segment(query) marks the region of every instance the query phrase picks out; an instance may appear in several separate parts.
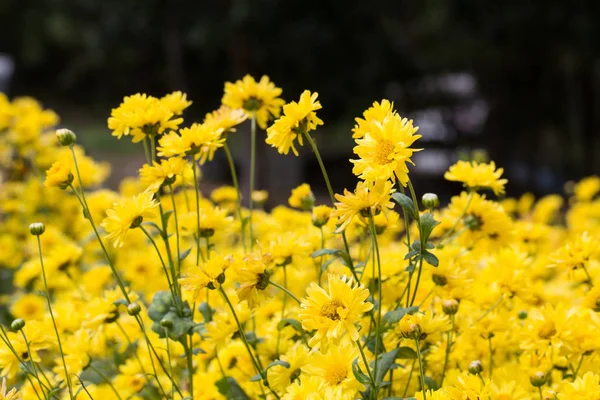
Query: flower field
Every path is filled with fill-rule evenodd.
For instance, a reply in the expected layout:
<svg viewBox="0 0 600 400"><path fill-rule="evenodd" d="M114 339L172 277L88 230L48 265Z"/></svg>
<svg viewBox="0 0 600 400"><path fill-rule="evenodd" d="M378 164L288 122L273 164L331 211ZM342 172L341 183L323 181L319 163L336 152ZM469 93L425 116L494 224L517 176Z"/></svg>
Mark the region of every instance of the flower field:
<svg viewBox="0 0 600 400"><path fill-rule="evenodd" d="M506 197L503 169L485 160L460 160L443 175L457 191L445 206L434 193L422 193L411 179L412 155L420 149L418 127L398 113L388 99L376 102L360 116L348 138L356 143L349 165L358 180L357 186L335 194L318 149L321 105L317 93L306 90L289 103L282 99L282 90L264 76L258 81L248 75L239 81L225 84L221 106L200 121L183 120L183 112L193 104L181 91L158 98L139 93L126 98L110 112L107 123L115 141L132 140L147 157L137 177L122 180L118 192L102 187L111 167L88 156L73 131L60 127L58 115L30 98L9 99L0 93L0 269L11 290L2 298L6 311L0 333L0 399L138 400L165 399L282 399L555 400L600 400L600 177L591 177L565 185L565 192L536 199L529 193L519 198ZM263 140L281 154L296 157L303 146L317 158L330 198L318 205L309 185L303 183L291 192L288 203L266 210L267 193L255 186L256 140ZM250 192L242 194L227 139L242 125L250 125ZM201 169L223 151L230 167L231 184L206 193L199 189Z"/></svg>

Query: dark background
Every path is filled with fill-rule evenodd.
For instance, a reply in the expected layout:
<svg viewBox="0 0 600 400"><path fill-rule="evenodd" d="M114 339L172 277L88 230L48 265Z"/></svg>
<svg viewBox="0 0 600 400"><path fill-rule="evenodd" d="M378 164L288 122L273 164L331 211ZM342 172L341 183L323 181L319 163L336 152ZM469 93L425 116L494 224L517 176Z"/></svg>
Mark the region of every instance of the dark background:
<svg viewBox="0 0 600 400"><path fill-rule="evenodd" d="M146 0L142 1L54 0L1 0L0 5L0 51L12 57L15 69L7 89L10 95L33 95L63 116L63 125L73 127L93 155L114 162L115 176L136 172L129 164L132 146L109 136L105 119L124 96L140 91L159 96L173 90L184 90L194 103L185 116L188 123L218 107L225 81L240 79L246 72L258 77L266 73L282 89L285 100L297 99L304 88L319 92L325 126L315 133L338 190L354 185L348 160L353 144L349 134L354 121L375 99L390 98L402 115L414 119L423 137L419 144L426 149L415 158L414 178L422 190L455 193L458 187L444 183L440 174L458 157L480 147L507 172L509 194L515 195L527 190L538 194L561 191L564 181L600 173L599 145L600 134L600 1L508 0L331 1L253 0L223 1ZM284 198L290 188L305 180L322 191L322 182L314 159L306 149L298 159L278 157L274 149L261 148L261 186ZM218 157L215 164L204 171L208 182L229 180L224 160ZM235 149L241 171L247 171L246 133L241 130Z"/></svg>

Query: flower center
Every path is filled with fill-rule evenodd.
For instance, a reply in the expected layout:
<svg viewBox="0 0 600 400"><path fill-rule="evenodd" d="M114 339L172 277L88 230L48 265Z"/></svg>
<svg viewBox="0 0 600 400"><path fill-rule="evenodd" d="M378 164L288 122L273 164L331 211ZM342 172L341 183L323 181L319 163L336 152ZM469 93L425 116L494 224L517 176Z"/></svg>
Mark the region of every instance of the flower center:
<svg viewBox="0 0 600 400"><path fill-rule="evenodd" d="M391 141L387 140L383 140L377 142L375 149L375 162L380 165L384 165L389 163L392 161L388 157L394 150L395 146Z"/></svg>
<svg viewBox="0 0 600 400"><path fill-rule="evenodd" d="M253 112L259 110L262 106L262 101L258 99L255 97L250 97L243 102L243 107L246 111Z"/></svg>
<svg viewBox="0 0 600 400"><path fill-rule="evenodd" d="M341 383L346 379L347 375L347 370L344 368L335 368L328 372L329 373L326 380L328 384L335 386L335 385L339 385Z"/></svg>
<svg viewBox="0 0 600 400"><path fill-rule="evenodd" d="M337 311L338 307L343 307L343 305L340 301L336 300L332 300L322 306L320 311L320 315L335 321L340 320L341 317L338 315Z"/></svg>

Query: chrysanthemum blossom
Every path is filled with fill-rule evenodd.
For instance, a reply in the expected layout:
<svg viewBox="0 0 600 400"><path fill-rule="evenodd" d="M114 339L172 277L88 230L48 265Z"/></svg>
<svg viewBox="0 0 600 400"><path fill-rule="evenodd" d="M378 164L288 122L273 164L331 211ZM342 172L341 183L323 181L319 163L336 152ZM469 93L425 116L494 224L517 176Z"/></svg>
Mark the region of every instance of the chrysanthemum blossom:
<svg viewBox="0 0 600 400"><path fill-rule="evenodd" d="M364 314L373 308L373 304L368 302L369 292L363 285L359 285L351 278L344 276L338 277L330 275L328 281L328 291L322 288L314 282L306 289L307 296L302 302L301 306L303 310L300 314L300 319L305 330L316 330L315 334L309 341L310 345L326 350L330 344L336 344L346 333L354 341L358 340L359 336L358 330L356 325Z"/></svg>
<svg viewBox="0 0 600 400"><path fill-rule="evenodd" d="M144 192L140 194L115 203L113 208L106 211L107 217L103 220L101 225L107 233L106 238L113 241L115 248L122 247L126 236L129 230L139 227L144 219L152 218L156 216L156 208L159 204L153 199L153 193L148 192Z"/></svg>
<svg viewBox="0 0 600 400"><path fill-rule="evenodd" d="M501 179L503 172L502 168L496 169L496 165L493 161L488 164L474 161L468 162L462 160L451 166L444 176L445 180L462 182L466 188L476 190L482 188L490 188L497 196L505 193L504 187L508 181L505 179Z"/></svg>
<svg viewBox="0 0 600 400"><path fill-rule="evenodd" d="M318 93L305 90L301 95L300 99L297 103L293 101L287 104L283 108L283 116L277 120L272 126L268 128L266 143L276 148L280 154L288 154L290 150L297 156L299 155L294 143L295 139L301 147L303 144L303 137L302 135L316 129L317 125L323 125L323 121L317 117L316 111L322 108L321 103L317 101Z"/></svg>

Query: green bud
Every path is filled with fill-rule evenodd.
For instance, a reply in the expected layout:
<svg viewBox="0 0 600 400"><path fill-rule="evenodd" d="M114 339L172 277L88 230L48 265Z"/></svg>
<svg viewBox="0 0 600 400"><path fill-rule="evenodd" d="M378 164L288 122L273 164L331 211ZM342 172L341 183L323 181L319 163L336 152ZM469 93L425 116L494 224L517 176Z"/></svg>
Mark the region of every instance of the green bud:
<svg viewBox="0 0 600 400"><path fill-rule="evenodd" d="M132 316L138 315L141 310L141 306L137 303L132 303L128 305L127 310L128 314Z"/></svg>
<svg viewBox="0 0 600 400"><path fill-rule="evenodd" d="M454 315L457 313L459 306L460 303L455 299L450 299L442 301L442 311L447 315Z"/></svg>
<svg viewBox="0 0 600 400"><path fill-rule="evenodd" d="M56 131L56 135L61 146L73 146L76 142L76 136L74 132L68 129L59 129Z"/></svg>
<svg viewBox="0 0 600 400"><path fill-rule="evenodd" d="M424 207L428 209L432 209L439 206L439 199L436 193L425 193L422 197L422 203Z"/></svg>
<svg viewBox="0 0 600 400"><path fill-rule="evenodd" d="M11 329L14 331L20 331L25 326L25 322L23 319L19 318L17 319L15 319L11 324Z"/></svg>
<svg viewBox="0 0 600 400"><path fill-rule="evenodd" d="M524 320L525 319L529 316L528 315L527 311L523 310L522 310L518 312L518 317L520 320Z"/></svg>
<svg viewBox="0 0 600 400"><path fill-rule="evenodd" d="M483 366L481 361L479 360L475 360L469 363L468 370L470 374L476 375L482 372L483 370Z"/></svg>
<svg viewBox="0 0 600 400"><path fill-rule="evenodd" d="M40 222L36 222L29 225L29 227L30 233L35 236L39 236L43 234L45 231L45 227L44 223Z"/></svg>
<svg viewBox="0 0 600 400"><path fill-rule="evenodd" d="M547 382L548 378L548 374L542 371L538 371L531 375L530 378L530 383L535 387L540 387L544 385Z"/></svg>

